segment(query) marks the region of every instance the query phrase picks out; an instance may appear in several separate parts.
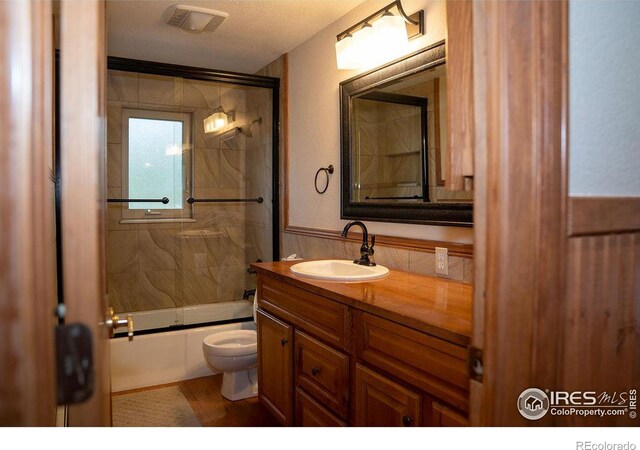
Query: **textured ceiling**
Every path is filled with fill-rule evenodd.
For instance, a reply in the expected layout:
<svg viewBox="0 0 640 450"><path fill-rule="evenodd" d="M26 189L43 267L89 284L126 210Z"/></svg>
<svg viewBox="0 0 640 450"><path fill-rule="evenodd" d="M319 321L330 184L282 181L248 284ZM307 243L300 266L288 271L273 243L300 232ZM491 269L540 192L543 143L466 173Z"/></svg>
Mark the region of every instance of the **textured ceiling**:
<svg viewBox="0 0 640 450"><path fill-rule="evenodd" d="M175 1L157 0L108 0L107 8L108 55L115 56L249 73L253 73L306 40L365 0L179 0ZM166 25L162 20L168 8L177 4L193 5L227 12L229 17L216 31L194 34Z"/></svg>

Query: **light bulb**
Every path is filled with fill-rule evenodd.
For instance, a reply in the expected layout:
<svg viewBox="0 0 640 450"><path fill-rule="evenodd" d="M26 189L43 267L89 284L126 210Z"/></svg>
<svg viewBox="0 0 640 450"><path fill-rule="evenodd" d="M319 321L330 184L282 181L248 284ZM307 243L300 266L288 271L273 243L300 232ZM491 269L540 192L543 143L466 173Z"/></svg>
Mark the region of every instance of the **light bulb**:
<svg viewBox="0 0 640 450"><path fill-rule="evenodd" d="M375 63L382 63L387 62L405 54L408 50L408 38L406 28L405 21L402 17L393 15L387 12L373 24L373 34L375 42L373 45L376 51L373 59Z"/></svg>
<svg viewBox="0 0 640 450"><path fill-rule="evenodd" d="M375 46L374 32L373 28L370 24L366 23L362 28L353 35L354 40L355 56L358 62L358 68L369 66L372 60L375 60L376 49Z"/></svg>

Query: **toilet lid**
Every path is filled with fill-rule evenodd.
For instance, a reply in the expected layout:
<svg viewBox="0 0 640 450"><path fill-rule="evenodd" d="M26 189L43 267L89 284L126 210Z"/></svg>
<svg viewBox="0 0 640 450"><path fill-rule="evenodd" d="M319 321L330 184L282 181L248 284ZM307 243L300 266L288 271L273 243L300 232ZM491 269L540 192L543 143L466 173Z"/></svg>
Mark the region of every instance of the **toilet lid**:
<svg viewBox="0 0 640 450"><path fill-rule="evenodd" d="M225 356L239 356L248 355L253 353L257 353L257 333L253 330L234 330L232 331L225 331L212 334L206 337L203 342L203 347L205 352L212 355Z"/></svg>

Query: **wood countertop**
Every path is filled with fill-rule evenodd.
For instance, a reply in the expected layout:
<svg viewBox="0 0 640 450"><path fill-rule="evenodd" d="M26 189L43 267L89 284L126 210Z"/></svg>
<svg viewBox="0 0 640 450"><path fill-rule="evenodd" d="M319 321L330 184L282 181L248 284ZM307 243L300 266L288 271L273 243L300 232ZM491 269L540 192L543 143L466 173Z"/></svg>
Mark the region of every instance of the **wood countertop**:
<svg viewBox="0 0 640 450"><path fill-rule="evenodd" d="M290 266L301 261L252 263L251 267L258 273L375 315L430 334L460 345L466 346L470 344L472 327L472 308L473 286L467 283L415 274L398 270L390 270L390 274L382 279L365 282L333 282L298 276L289 270Z"/></svg>

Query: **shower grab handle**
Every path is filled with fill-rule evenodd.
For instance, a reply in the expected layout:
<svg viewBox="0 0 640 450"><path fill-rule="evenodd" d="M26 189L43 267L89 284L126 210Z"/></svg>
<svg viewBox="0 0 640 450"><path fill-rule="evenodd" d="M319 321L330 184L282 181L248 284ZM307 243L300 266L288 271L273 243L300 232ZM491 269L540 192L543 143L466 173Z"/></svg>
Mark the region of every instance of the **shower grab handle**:
<svg viewBox="0 0 640 450"><path fill-rule="evenodd" d="M154 202L159 203L168 204L170 200L166 197L164 197L160 199L127 199L129 198L121 199L114 198L110 199L106 199L108 203L129 203L140 202L149 203Z"/></svg>
<svg viewBox="0 0 640 450"><path fill-rule="evenodd" d="M246 202L250 202L263 203L264 201L263 197L253 198L237 198L233 199L219 198L212 198L196 199L192 197L187 198L187 203L191 204L196 203L223 203Z"/></svg>

